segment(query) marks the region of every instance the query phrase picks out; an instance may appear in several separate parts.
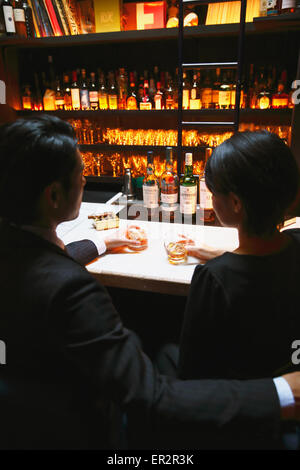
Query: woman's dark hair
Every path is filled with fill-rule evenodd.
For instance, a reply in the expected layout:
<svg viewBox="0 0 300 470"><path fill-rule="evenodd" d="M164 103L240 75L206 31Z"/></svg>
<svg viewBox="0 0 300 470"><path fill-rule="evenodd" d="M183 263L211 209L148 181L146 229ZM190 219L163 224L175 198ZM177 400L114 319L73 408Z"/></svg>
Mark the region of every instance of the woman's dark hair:
<svg viewBox="0 0 300 470"><path fill-rule="evenodd" d="M37 206L43 190L54 181L60 181L67 192L70 185L70 176L76 165L77 142L73 128L70 124L54 116L43 115L28 120L20 119L11 124L6 124L0 128L0 217L8 220L17 224L23 224L33 222L37 216Z"/></svg>
<svg viewBox="0 0 300 470"><path fill-rule="evenodd" d="M242 201L245 211L244 227L248 234L261 236L271 234L279 223L283 221L286 210L293 202L297 193L299 181L299 173L297 165L290 148L276 135L266 131L248 132L237 133L217 147L214 150L206 165L205 172L206 185L213 194L227 194L231 192L237 195Z"/></svg>

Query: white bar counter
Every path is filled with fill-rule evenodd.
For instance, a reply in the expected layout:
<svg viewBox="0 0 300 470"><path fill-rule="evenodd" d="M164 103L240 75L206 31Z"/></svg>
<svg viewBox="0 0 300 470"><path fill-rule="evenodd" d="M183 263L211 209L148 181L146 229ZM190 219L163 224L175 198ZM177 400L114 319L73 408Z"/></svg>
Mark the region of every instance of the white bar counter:
<svg viewBox="0 0 300 470"><path fill-rule="evenodd" d="M106 253L89 264L87 268L101 283L107 286L116 287L178 295L187 295L194 270L199 260L189 256L186 264L173 265L168 262L167 255L164 246L164 238L169 234L183 234L200 243L204 243L210 246L229 250L236 249L238 242L237 229L217 227L157 222L148 222L137 220L124 220L120 219L120 229L125 228L129 225L138 225L146 231L148 238L148 249L137 252L126 248L116 253ZM92 220L88 219L88 215L102 213L108 211L118 213L124 206L93 203L82 203L79 216L76 220L61 224L57 230L57 234L65 244L75 241L97 236L103 238L114 233L117 229L102 231L96 231L92 225Z"/></svg>

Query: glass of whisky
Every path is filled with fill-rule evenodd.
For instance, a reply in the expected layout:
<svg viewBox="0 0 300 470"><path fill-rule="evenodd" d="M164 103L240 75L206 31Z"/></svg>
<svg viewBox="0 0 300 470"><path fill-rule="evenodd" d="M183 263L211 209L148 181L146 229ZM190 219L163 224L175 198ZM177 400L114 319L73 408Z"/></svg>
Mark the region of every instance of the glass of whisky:
<svg viewBox="0 0 300 470"><path fill-rule="evenodd" d="M186 242L185 240L180 240L179 237L167 237L164 242L164 244L168 257L168 261L172 264L176 264L174 265L185 263L187 259L187 255Z"/></svg>
<svg viewBox="0 0 300 470"><path fill-rule="evenodd" d="M129 248L134 251L140 251L146 249L148 246L148 241L146 232L140 227L135 225L131 225L127 227L126 234L127 238L140 242L140 245L135 247L134 247Z"/></svg>

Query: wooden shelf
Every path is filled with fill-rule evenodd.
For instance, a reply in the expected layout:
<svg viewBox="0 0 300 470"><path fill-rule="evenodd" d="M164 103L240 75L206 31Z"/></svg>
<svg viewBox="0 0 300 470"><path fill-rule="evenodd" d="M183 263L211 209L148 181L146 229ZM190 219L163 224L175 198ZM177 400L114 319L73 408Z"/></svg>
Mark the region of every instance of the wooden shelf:
<svg viewBox="0 0 300 470"><path fill-rule="evenodd" d="M102 33L85 34L68 36L25 39L18 37L8 37L4 34L0 39L0 46L24 48L57 47L65 47L117 43L145 41L175 40L178 36L178 28L164 28L158 29L132 31L122 31ZM254 18L254 22L246 23L246 33L249 34L272 32L279 33L294 30L299 30L300 24L300 12L285 14L272 17L264 17ZM210 25L203 25L185 28L184 33L184 38L191 38L217 36L232 35L238 34L239 30L239 23L234 24Z"/></svg>

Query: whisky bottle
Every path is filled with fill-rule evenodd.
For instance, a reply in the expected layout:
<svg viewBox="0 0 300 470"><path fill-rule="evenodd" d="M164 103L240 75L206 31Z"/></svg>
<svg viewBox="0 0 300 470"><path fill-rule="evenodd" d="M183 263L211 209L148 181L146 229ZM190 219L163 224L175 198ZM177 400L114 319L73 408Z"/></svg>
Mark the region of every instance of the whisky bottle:
<svg viewBox="0 0 300 470"><path fill-rule="evenodd" d="M27 38L26 24L25 19L25 13L22 4L22 0L15 0L14 5L14 10L13 8L14 15L15 27L17 35L18 35L23 38Z"/></svg>
<svg viewBox="0 0 300 470"><path fill-rule="evenodd" d="M117 110L118 108L118 98L116 86L114 77L113 72L110 72L109 77L109 84L110 82L108 93L108 105L110 110ZM101 86L100 88L100 101L101 99ZM101 108L101 103L100 105L100 110Z"/></svg>
<svg viewBox="0 0 300 470"><path fill-rule="evenodd" d="M281 77L278 83L277 92L272 95L272 108L276 109L281 108L287 108L289 103L289 95L285 92L287 77L287 73L285 69L281 74Z"/></svg>
<svg viewBox="0 0 300 470"><path fill-rule="evenodd" d="M161 83L159 82L157 82L157 89L156 93L154 97L154 107L156 110L160 110L165 108L163 96L163 92L161 90Z"/></svg>
<svg viewBox="0 0 300 470"><path fill-rule="evenodd" d="M215 214L213 209L212 198L212 194L208 189L205 182L205 169L200 179L199 188L200 213L200 220L207 223L213 223L215 219ZM205 151L205 165L212 152L212 148L206 148Z"/></svg>
<svg viewBox="0 0 300 470"><path fill-rule="evenodd" d="M212 90L209 72L207 70L206 73L201 90L201 100L202 108L208 109L208 108L212 107Z"/></svg>
<svg viewBox="0 0 300 470"><path fill-rule="evenodd" d="M69 76L68 74L64 74L63 76L64 86L64 109L67 110L72 110L72 103L71 90L69 82Z"/></svg>
<svg viewBox="0 0 300 470"><path fill-rule="evenodd" d="M174 90L173 88L171 79L169 79L165 93L165 97L166 109L173 109L175 108L174 99Z"/></svg>
<svg viewBox="0 0 300 470"><path fill-rule="evenodd" d="M80 95L80 99L81 109L84 110L88 110L90 109L89 90L89 89L86 77L86 71L87 70L83 69L81 71L81 78Z"/></svg>
<svg viewBox="0 0 300 470"><path fill-rule="evenodd" d="M199 84L197 78L197 73L194 73L193 78L193 82L190 95L190 109L201 109L201 102Z"/></svg>
<svg viewBox="0 0 300 470"><path fill-rule="evenodd" d="M192 153L185 153L185 163L184 176L180 180L180 212L184 214L192 214L196 213L197 197L197 183L196 179L193 174L193 160Z"/></svg>
<svg viewBox="0 0 300 470"><path fill-rule="evenodd" d="M115 83L111 81L110 85L113 87L111 91L112 95L111 96L111 106L113 107L110 107L109 102L109 93L106 87L105 82L105 78L103 73L99 72L99 90L98 94L99 104L99 109L101 110L114 109L118 109L112 106L116 105L117 107L117 96L116 92ZM112 78L109 74L109 76L112 81Z"/></svg>
<svg viewBox="0 0 300 470"><path fill-rule="evenodd" d="M127 99L126 108L128 110L136 110L138 109L137 104L137 98L135 88L135 82L134 73L132 72L130 72L130 88L129 95Z"/></svg>
<svg viewBox="0 0 300 470"><path fill-rule="evenodd" d="M2 4L1 6L3 13L5 25L6 33L9 36L14 35L16 34L16 30L15 25L13 8L12 4L10 0L2 0Z"/></svg>
<svg viewBox="0 0 300 470"><path fill-rule="evenodd" d="M73 70L72 75L71 95L72 104L72 108L74 111L79 110L80 110L81 106L80 99L80 93L79 86L77 82L77 72Z"/></svg>
<svg viewBox="0 0 300 470"><path fill-rule="evenodd" d="M231 100L231 92L230 85L228 81L228 76L227 72L223 72L223 79L220 85L219 94L219 103L220 109L228 109L230 108Z"/></svg>
<svg viewBox="0 0 300 470"><path fill-rule="evenodd" d="M34 75L35 88L34 101L34 110L37 111L43 111L43 101L39 83L39 80L37 72L35 72Z"/></svg>
<svg viewBox="0 0 300 470"><path fill-rule="evenodd" d="M24 86L24 91L21 98L22 102L22 109L25 110L34 110L34 104L32 95L30 87L28 84Z"/></svg>
<svg viewBox="0 0 300 470"><path fill-rule="evenodd" d="M190 105L190 89L189 84L187 80L187 76L185 72L183 72L183 82L182 87L183 85L182 92L182 108L186 110L189 109Z"/></svg>
<svg viewBox="0 0 300 470"><path fill-rule="evenodd" d="M56 85L55 102L55 109L58 110L64 110L64 104L65 106L64 98L64 94L61 88L60 82L58 78L57 79Z"/></svg>
<svg viewBox="0 0 300 470"><path fill-rule="evenodd" d="M143 196L144 206L149 209L158 207L159 195L159 184L154 172L153 155L153 151L147 151L147 175L143 181Z"/></svg>
<svg viewBox="0 0 300 470"><path fill-rule="evenodd" d="M177 206L178 196L178 179L177 175L173 169L173 147L166 147L166 167L161 177L161 197L162 209L168 211L172 211L176 210Z"/></svg>
<svg viewBox="0 0 300 470"><path fill-rule="evenodd" d="M89 96L89 98L90 106L91 110L98 110L99 108L99 97L98 88L96 82L95 73L91 71L90 76Z"/></svg>
<svg viewBox="0 0 300 470"><path fill-rule="evenodd" d="M257 108L260 109L267 109L271 107L271 96L270 91L268 88L268 82L264 75L262 71L259 87L260 90L257 96Z"/></svg>

